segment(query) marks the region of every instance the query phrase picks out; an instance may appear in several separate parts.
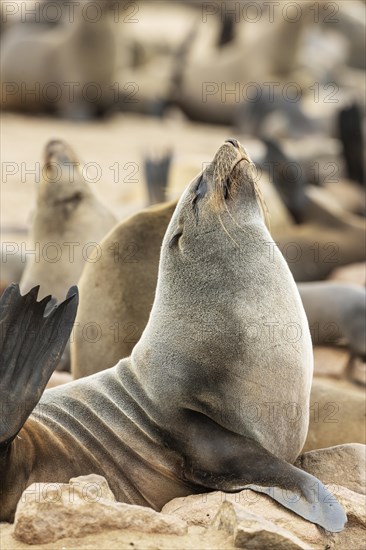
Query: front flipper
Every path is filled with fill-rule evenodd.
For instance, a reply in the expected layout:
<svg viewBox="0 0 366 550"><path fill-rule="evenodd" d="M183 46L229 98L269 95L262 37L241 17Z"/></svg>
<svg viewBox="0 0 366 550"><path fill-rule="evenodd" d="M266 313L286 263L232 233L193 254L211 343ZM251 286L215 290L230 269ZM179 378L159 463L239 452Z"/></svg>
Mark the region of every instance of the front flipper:
<svg viewBox="0 0 366 550"><path fill-rule="evenodd" d="M191 412L185 443L180 445L180 450L185 456L184 478L188 481L212 490L220 490L226 492L237 492L247 488L266 494L300 516L332 532L339 532L344 528L347 518L342 506L317 478L274 456L254 440L228 431L203 415Z"/></svg>
<svg viewBox="0 0 366 550"><path fill-rule="evenodd" d="M70 335L76 314L78 302L78 291L75 286L70 289L64 302L57 306L53 306L51 295L37 303L39 287L35 287L28 294L21 296L18 285L12 284L4 292L0 300L0 401L2 409L0 419L0 448L4 449L15 437L38 402L61 356Z"/></svg>

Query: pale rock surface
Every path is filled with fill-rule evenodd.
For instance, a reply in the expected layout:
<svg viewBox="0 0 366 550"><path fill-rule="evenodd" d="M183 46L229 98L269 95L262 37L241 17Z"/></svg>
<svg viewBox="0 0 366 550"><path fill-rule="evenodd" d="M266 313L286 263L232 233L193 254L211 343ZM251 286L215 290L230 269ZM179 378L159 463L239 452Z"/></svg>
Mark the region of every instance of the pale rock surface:
<svg viewBox="0 0 366 550"><path fill-rule="evenodd" d="M329 377L339 379L343 378L346 372L347 366L350 360L350 355L348 350L343 348L338 348L327 346L316 346L313 348L314 358L314 376L319 377Z"/></svg>
<svg viewBox="0 0 366 550"><path fill-rule="evenodd" d="M233 537L234 546L248 548L268 548L288 550L301 548L308 549L314 549L363 548L366 533L365 526L365 496L341 486L333 487L329 486L345 509L348 519L347 527L340 533L334 534L328 532L305 520L286 509L265 495L246 490L236 494L225 494L217 492L174 499L165 505L162 512L176 515L187 522L189 526L206 526L208 534L215 528L220 531L224 530L229 537Z"/></svg>
<svg viewBox="0 0 366 550"><path fill-rule="evenodd" d="M81 537L91 533L98 533L105 529L129 529L145 533L156 533L182 535L187 533L187 524L179 518L165 515L146 507L132 505L116 502L114 496L110 490L106 480L101 476L94 474L71 479L69 484L43 483L34 483L24 491L17 507L14 526L14 538L29 544L41 544L54 541L66 537Z"/></svg>
<svg viewBox="0 0 366 550"><path fill-rule="evenodd" d="M227 494L219 492L197 495L174 499L165 505L162 510L163 513L176 515L191 525L199 525L208 527L217 520L217 515L224 502L229 502L234 506L236 515L249 514L255 516L257 522L255 528L256 530L261 523L264 530L268 527L268 523L278 528L279 535L283 535L283 531L287 532L298 539L308 548L325 548L327 544L332 547L334 540L334 535L328 533L286 509L266 495L249 490L245 490L235 494ZM244 530L244 522L240 528ZM264 526L262 522L267 522Z"/></svg>
<svg viewBox="0 0 366 550"><path fill-rule="evenodd" d="M328 485L329 489L333 492L337 499L343 506L347 515L348 521L350 525L355 524L360 525L365 531L366 527L366 497L347 488L341 486L337 486L332 489L330 485ZM366 532L364 532L364 541L366 537Z"/></svg>
<svg viewBox="0 0 366 550"><path fill-rule="evenodd" d="M209 529L225 530L228 534L233 536L235 548L255 549L259 550L263 548L277 550L293 550L298 549L307 550L308 547L298 538L288 531L276 525L257 515L245 511L235 504L228 502L224 502L221 506Z"/></svg>
<svg viewBox="0 0 366 550"><path fill-rule="evenodd" d="M213 530L210 534L204 528L190 527L186 535L177 535L154 533L146 533L125 529L104 529L99 532L86 535L81 538L68 537L36 547L20 541L12 537L13 525L8 523L0 523L0 549L5 550L33 550L37 548L47 550L94 550L98 549L107 550L209 550L217 549L224 550L234 550L232 539L223 531Z"/></svg>
<svg viewBox="0 0 366 550"><path fill-rule="evenodd" d="M366 495L366 446L361 444L345 444L303 453L296 461L295 465L322 480L323 484L340 485L358 493Z"/></svg>
<svg viewBox="0 0 366 550"><path fill-rule="evenodd" d="M329 280L336 281L353 284L358 284L362 286L366 284L366 262L362 262L358 263L352 264L340 267L333 270L328 278Z"/></svg>
<svg viewBox="0 0 366 550"><path fill-rule="evenodd" d="M311 390L310 419L308 433L303 452L316 449L321 449L347 443L366 443L365 393L364 388L346 380L338 380L327 378L320 378L314 377Z"/></svg>
<svg viewBox="0 0 366 550"><path fill-rule="evenodd" d="M363 548L366 534L365 467L365 445L351 444L304 453L297 461L298 466L319 478L344 507L348 518L346 528L340 533L332 534L303 519L265 495L249 490L245 490L235 494L216 492L174 499L163 507L162 513L177 515L191 526L206 526L208 533L215 529L226 532L229 537L233 537L234 546L248 549L261 548L281 550L304 549Z"/></svg>
<svg viewBox="0 0 366 550"><path fill-rule="evenodd" d="M352 381L358 384L365 386L366 384L366 362L362 360L363 359L356 357L353 361L351 367L351 371L350 376Z"/></svg>

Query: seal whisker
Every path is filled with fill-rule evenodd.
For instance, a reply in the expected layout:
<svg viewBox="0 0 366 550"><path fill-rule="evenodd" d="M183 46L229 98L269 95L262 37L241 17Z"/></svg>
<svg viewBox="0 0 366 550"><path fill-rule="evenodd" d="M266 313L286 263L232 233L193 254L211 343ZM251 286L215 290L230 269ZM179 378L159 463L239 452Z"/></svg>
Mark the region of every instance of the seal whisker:
<svg viewBox="0 0 366 550"><path fill-rule="evenodd" d="M270 215L269 210L263 195L257 182L253 179L254 188L260 209L266 226L270 232L271 228Z"/></svg>
<svg viewBox="0 0 366 550"><path fill-rule="evenodd" d="M223 222L220 213L219 216L219 220L222 227L224 231L235 244L238 247L236 248L240 248L240 246L230 234L226 228Z"/></svg>

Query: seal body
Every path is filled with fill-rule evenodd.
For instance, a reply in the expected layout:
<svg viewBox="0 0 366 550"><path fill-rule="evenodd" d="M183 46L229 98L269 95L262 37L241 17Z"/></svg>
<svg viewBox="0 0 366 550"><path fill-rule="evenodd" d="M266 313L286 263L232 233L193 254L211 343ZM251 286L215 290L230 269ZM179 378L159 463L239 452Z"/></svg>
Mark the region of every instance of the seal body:
<svg viewBox="0 0 366 550"><path fill-rule="evenodd" d="M366 237L364 220L360 217L345 210L335 201L330 193L314 186L308 186L306 192L308 200L307 206L303 213L304 222L294 227L279 229L274 236L275 240L288 263L295 280L299 282L318 281L324 279L337 267L366 260Z"/></svg>
<svg viewBox="0 0 366 550"><path fill-rule="evenodd" d="M112 88L115 54L115 48L112 25L107 13L102 13L98 20L93 20L84 3L62 2L47 2L43 5L34 1L34 20L20 21L11 25L4 34L2 45L1 70L3 84L1 96L1 108L6 109L14 109L29 112L51 112L64 117L78 119L90 118L102 113L112 105L114 93ZM103 3L96 7L102 12Z"/></svg>
<svg viewBox="0 0 366 550"><path fill-rule="evenodd" d="M248 132L248 122L254 126L249 129L257 132L262 121L252 120L254 113L253 105L260 103L262 113L270 110L268 101L260 102L264 85L273 80L280 83L294 79L304 85L312 76L299 70L298 54L300 39L303 29L308 26L311 19L308 7L302 2L303 16L295 23L290 23L280 18L268 24L264 19L257 21L255 28L241 20L240 24L233 22L231 40L222 43L220 39L223 23L229 14L226 13L225 4L220 4L223 12L219 18L208 15L209 4L202 6L202 15L205 19L205 24L197 27L186 48L176 91L177 103L191 119L217 124L236 124L245 120L244 128ZM285 108L290 118L291 113L286 105L278 101L275 93L276 107L280 110ZM247 116L243 116L243 105ZM256 88L254 94L251 85ZM251 62L255 57L256 63Z"/></svg>
<svg viewBox="0 0 366 550"><path fill-rule="evenodd" d="M299 290L305 309L315 345L325 344L332 345L339 343L347 343L352 353L363 358L366 358L366 294L363 286L325 281L324 282L302 283L298 285Z"/></svg>
<svg viewBox="0 0 366 550"><path fill-rule="evenodd" d="M128 502L145 503L157 509L176 496L213 489L234 492L247 487L265 493L303 517L333 531L341 531L347 518L337 501L326 501L332 496L317 479L291 465L303 446L306 437L312 369L312 346L305 313L294 281L286 263L269 234L262 219L248 155L238 142L230 140L220 148L211 164L190 184L178 203L163 240L156 294L149 321L131 356L106 371L46 392L36 412L15 438L24 421L9 425L5 416L1 436L2 484L6 505L1 519L10 518L16 501L13 484L15 472L20 472L16 485L17 491L34 480L60 481L92 471L105 476L117 498ZM267 326L290 329L281 337L261 332ZM269 419L263 415L264 407L275 401L278 409ZM12 346L8 351L5 343L5 358L11 358ZM262 412L253 417L253 404ZM316 502L312 488L318 482ZM257 328L255 338L247 329ZM26 380L26 388L32 381L32 373ZM231 341L237 329L238 339ZM288 405L297 413L288 413Z"/></svg>

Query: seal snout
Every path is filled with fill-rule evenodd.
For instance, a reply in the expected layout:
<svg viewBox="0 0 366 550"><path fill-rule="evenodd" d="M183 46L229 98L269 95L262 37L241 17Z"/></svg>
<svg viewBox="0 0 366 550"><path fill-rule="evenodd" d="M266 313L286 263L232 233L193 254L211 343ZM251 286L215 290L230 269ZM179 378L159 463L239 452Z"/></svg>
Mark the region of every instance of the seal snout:
<svg viewBox="0 0 366 550"><path fill-rule="evenodd" d="M240 149L240 145L238 141L234 138L230 138L226 140L225 143L230 143L235 147L238 149Z"/></svg>
<svg viewBox="0 0 366 550"><path fill-rule="evenodd" d="M228 138L221 146L218 150L209 168L206 169L205 176L212 184L213 188L213 194L217 206L222 207L226 201L235 201L239 196L239 191L243 188L247 186L251 188L255 186L253 178L253 163L248 153L238 140L234 138Z"/></svg>
<svg viewBox="0 0 366 550"><path fill-rule="evenodd" d="M75 161L76 157L70 146L61 140L57 139L53 139L48 142L45 147L44 152L44 165L71 163Z"/></svg>
<svg viewBox="0 0 366 550"><path fill-rule="evenodd" d="M216 154L212 164L215 174L215 176L223 181L230 177L235 167L242 161L246 161L247 163L251 163L251 160L245 148L241 145L239 141L233 138L228 138L219 149Z"/></svg>
<svg viewBox="0 0 366 550"><path fill-rule="evenodd" d="M234 138L229 138L223 144L222 148L226 155L230 154L231 156L239 159L240 160L244 160L251 163L252 162L248 153L238 140ZM230 153L227 153L229 149Z"/></svg>

